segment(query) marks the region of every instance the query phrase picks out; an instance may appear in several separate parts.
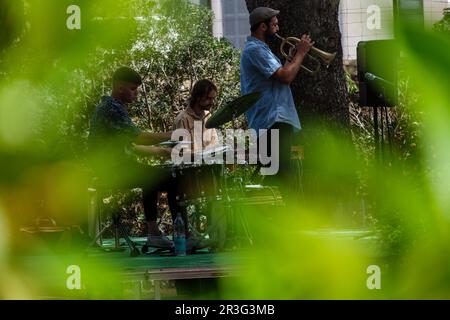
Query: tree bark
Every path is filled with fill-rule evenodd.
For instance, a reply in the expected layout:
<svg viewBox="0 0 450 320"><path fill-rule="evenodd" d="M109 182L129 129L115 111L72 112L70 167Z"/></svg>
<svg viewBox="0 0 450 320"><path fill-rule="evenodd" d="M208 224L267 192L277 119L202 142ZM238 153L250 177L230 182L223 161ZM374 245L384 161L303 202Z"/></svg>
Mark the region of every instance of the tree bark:
<svg viewBox="0 0 450 320"><path fill-rule="evenodd" d="M306 1L290 0L246 0L247 7L250 13L257 6L265 6L280 10L279 20L280 28L279 34L285 37L292 36L300 38L301 35L308 32L315 43L315 47L328 52L337 52L336 57L328 69L324 65L317 75L310 75L302 69L291 87L303 127L307 128L309 124L316 124L325 122L326 126L332 125L349 126L349 99L343 65L343 58L338 17L339 0L329 0L325 1L313 0ZM279 57L279 42L272 49Z"/></svg>

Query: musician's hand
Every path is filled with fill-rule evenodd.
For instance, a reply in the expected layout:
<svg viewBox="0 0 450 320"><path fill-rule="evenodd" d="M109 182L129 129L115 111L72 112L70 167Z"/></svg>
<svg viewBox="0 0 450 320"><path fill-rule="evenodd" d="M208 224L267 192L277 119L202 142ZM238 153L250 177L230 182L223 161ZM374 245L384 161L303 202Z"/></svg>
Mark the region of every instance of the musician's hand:
<svg viewBox="0 0 450 320"><path fill-rule="evenodd" d="M163 160L166 160L171 158L171 150L173 149L169 148L153 147L152 147L154 151L153 151L155 155L159 157Z"/></svg>
<svg viewBox="0 0 450 320"><path fill-rule="evenodd" d="M164 150L161 151L161 158L164 158L166 160L171 159L172 153L172 148L159 148Z"/></svg>
<svg viewBox="0 0 450 320"><path fill-rule="evenodd" d="M172 131L168 132L149 132L143 131L135 138L134 143L137 145L152 145L157 144L164 141L169 140L171 139Z"/></svg>
<svg viewBox="0 0 450 320"><path fill-rule="evenodd" d="M150 146L141 145L137 145L133 143L132 145L136 153L141 154L139 155L154 156L160 157L166 159L171 157L171 149L169 148L165 148Z"/></svg>
<svg viewBox="0 0 450 320"><path fill-rule="evenodd" d="M296 45L297 53L303 55L301 56L305 56L309 51L314 44L314 43L311 39L308 34L305 34L301 36L301 41Z"/></svg>
<svg viewBox="0 0 450 320"><path fill-rule="evenodd" d="M297 52L297 51L296 47L291 46L289 50L289 54L287 58L288 61L291 62L292 62L293 59Z"/></svg>

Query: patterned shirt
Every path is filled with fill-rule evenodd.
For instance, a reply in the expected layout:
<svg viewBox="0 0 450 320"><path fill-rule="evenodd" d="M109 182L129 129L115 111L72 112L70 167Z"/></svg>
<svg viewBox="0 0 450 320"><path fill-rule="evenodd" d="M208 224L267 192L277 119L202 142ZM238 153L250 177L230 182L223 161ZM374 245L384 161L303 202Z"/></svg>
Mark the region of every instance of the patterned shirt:
<svg viewBox="0 0 450 320"><path fill-rule="evenodd" d="M281 62L272 52L267 44L254 37L249 36L242 54L240 67L241 77L241 92L243 95L254 92L259 92L263 94L262 98L249 110L246 113L250 127L256 130L263 129L268 129L273 126L276 122L288 123L297 129L301 128L299 119L289 85L284 84L272 76L278 69L282 67Z"/></svg>
<svg viewBox="0 0 450 320"><path fill-rule="evenodd" d="M134 158L134 153L131 147L131 141L142 132L133 122L129 116L123 104L113 97L107 96L103 96L93 113L90 122L90 131L88 141L88 147L91 152L106 152L106 154L111 161L117 161Z"/></svg>

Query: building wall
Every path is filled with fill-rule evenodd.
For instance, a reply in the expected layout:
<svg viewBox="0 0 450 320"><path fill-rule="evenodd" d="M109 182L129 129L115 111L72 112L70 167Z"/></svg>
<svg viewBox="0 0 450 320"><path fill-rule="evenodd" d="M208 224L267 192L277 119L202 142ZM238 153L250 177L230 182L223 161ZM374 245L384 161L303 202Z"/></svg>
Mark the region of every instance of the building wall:
<svg viewBox="0 0 450 320"><path fill-rule="evenodd" d="M352 60L356 59L356 48L359 41L393 38L393 0L341 0L339 12L340 25L342 36L343 56L344 60ZM450 6L450 0L423 0L424 16L424 20L425 26L429 27L434 23L442 18L443 14L443 9ZM373 14L373 10L368 12L369 5L377 5L380 9L381 21L380 28L372 28L367 22Z"/></svg>
<svg viewBox="0 0 450 320"><path fill-rule="evenodd" d="M429 27L434 23L442 18L442 15L443 9L450 7L450 0L434 0L432 1L424 1L424 15L425 25Z"/></svg>
<svg viewBox="0 0 450 320"><path fill-rule="evenodd" d="M339 11L339 18L342 37L343 56L344 60L352 60L356 59L356 48L359 41L393 38L393 0L341 0ZM213 29L214 35L218 37L225 37L237 48L243 48L247 37L250 33L248 21L248 14L244 0L190 0L204 5L207 1L215 13L215 19ZM423 0L425 26L430 26L435 22L441 19L443 15L443 9L450 6L450 0ZM372 24L373 10L367 10L374 5L379 8L380 18L380 25Z"/></svg>
<svg viewBox="0 0 450 320"><path fill-rule="evenodd" d="M229 40L235 47L239 48L243 48L247 37L250 33L249 20L249 15L247 10L246 5L244 0L221 0L222 6L222 16L224 25L223 32L223 36Z"/></svg>
<svg viewBox="0 0 450 320"><path fill-rule="evenodd" d="M209 5L209 1L207 0L190 0L190 2L191 2L198 5Z"/></svg>
<svg viewBox="0 0 450 320"><path fill-rule="evenodd" d="M210 0L210 6L213 12L214 12L213 25L212 32L213 30L213 36L218 38L222 38L224 36L224 32L223 31L227 24L224 22L223 17L223 9L222 0Z"/></svg>
<svg viewBox="0 0 450 320"><path fill-rule="evenodd" d="M392 0L341 0L340 4L339 13L340 28L342 36L341 40L343 49L343 60L349 60L356 59L356 49L358 42L365 40L373 40L391 38L393 37L393 7ZM379 12L379 24L377 25L374 20Z"/></svg>

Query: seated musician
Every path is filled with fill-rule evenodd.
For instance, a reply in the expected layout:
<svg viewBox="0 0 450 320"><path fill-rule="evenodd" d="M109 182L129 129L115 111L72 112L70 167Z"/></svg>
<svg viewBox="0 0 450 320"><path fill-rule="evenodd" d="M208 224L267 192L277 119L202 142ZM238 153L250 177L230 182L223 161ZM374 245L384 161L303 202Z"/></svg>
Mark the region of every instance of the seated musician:
<svg viewBox="0 0 450 320"><path fill-rule="evenodd" d="M176 183L169 173L151 166L140 164L136 159L136 154L170 158L170 149L156 147L152 145L171 139L171 132L159 133L152 133L140 130L129 116L127 110L128 105L136 100L142 80L139 74L130 68L121 67L113 75L112 96L104 96L93 112L90 123L90 132L88 142L91 155L91 164L95 174L100 179L100 183L112 188L131 188L140 187L143 191L144 212L147 221L148 231L147 245L162 248L170 248L174 245L168 238L162 235L157 226L157 208L158 191L166 191L173 188ZM169 205L173 214L178 209L174 197L170 197Z"/></svg>
<svg viewBox="0 0 450 320"><path fill-rule="evenodd" d="M204 79L196 82L193 87L188 107L178 114L175 121L174 129L185 129L189 131L191 136L191 141L194 142L192 151L196 152L210 148L219 145L219 139L216 129L208 129L204 127L211 114L210 110L214 104L215 99L217 95L217 87L210 80ZM198 128L201 130L200 134L194 133L194 128ZM195 126L196 121L198 125Z"/></svg>
<svg viewBox="0 0 450 320"><path fill-rule="evenodd" d="M188 106L176 116L174 126L174 130L179 129L186 129L190 134L190 139L193 143L190 151L192 154L207 150L220 144L219 138L216 129L208 129L205 127L206 121L212 116L210 111L214 104L218 89L215 84L209 80L204 79L196 82L193 87ZM207 247L213 243L203 239L193 239L187 242L198 248ZM206 187L206 192L212 192L212 188L207 187L207 181L202 181ZM179 189L188 188L190 186L183 185Z"/></svg>

